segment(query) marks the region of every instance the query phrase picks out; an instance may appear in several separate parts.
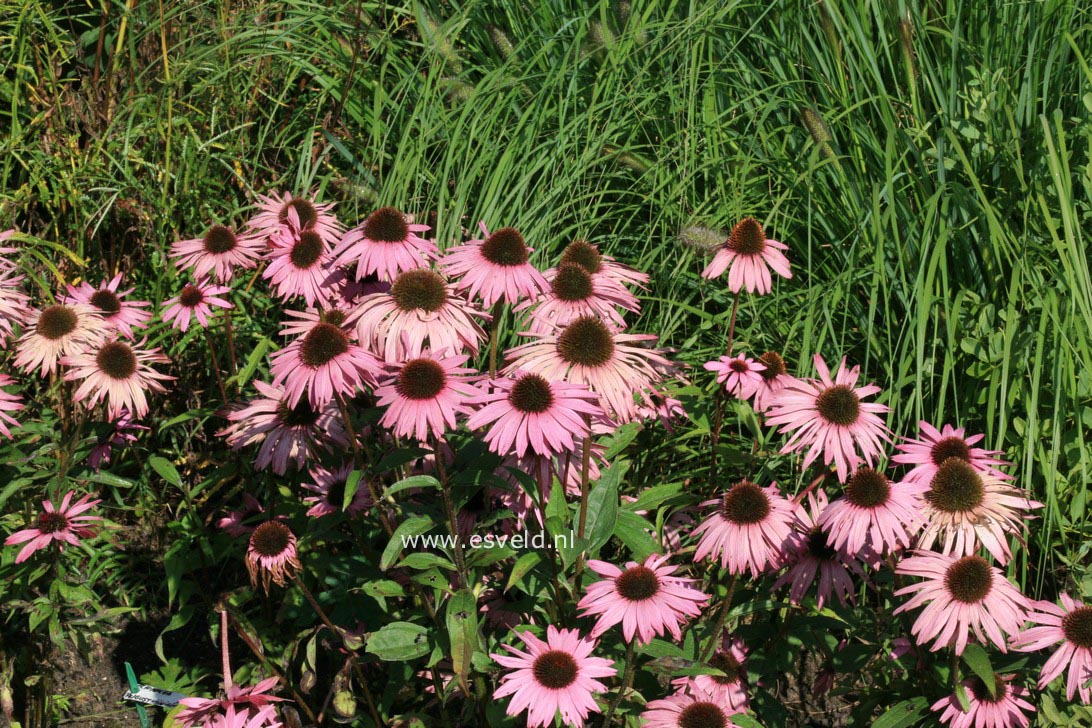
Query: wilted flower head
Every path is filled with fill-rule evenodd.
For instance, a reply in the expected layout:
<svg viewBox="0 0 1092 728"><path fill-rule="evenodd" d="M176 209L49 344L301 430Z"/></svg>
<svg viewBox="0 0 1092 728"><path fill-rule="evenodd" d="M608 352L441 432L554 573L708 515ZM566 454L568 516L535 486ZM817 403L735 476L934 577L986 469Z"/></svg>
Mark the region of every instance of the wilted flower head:
<svg viewBox="0 0 1092 728"><path fill-rule="evenodd" d="M246 558L246 562L252 585L256 587L260 578L264 590L268 592L270 581L280 586L284 586L289 578L302 567L297 556L297 539L288 526L279 520L269 520L257 526L251 534Z"/></svg>

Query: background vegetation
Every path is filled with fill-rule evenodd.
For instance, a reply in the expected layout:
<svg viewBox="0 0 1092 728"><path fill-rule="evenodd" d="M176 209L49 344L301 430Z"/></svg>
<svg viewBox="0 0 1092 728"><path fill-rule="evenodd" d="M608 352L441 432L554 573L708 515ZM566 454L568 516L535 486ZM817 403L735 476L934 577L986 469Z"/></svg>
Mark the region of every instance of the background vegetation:
<svg viewBox="0 0 1092 728"><path fill-rule="evenodd" d="M314 190L352 224L380 204L394 204L430 223L441 246L463 239L478 219L522 229L543 268L576 235L654 276L637 330L654 332L692 366L722 353L730 303L722 282L701 282L702 249L744 215L755 215L789 248L796 275L771 296L743 298L737 349L784 349L791 367L807 371L812 353L855 361L896 406L890 424L898 434L913 434L918 419L961 424L1007 454L1020 481L1047 505L1012 568L1028 593L1051 599L1061 588L1091 596L1089 495L1092 467L1092 279L1088 259L1092 212L1092 7L1081 1L1008 2L945 0L722 2L420 2L86 2L21 0L0 10L0 128L0 226L33 234L31 269L45 295L64 283L125 270L140 299L162 302L180 285L164 254L173 240L199 235L211 220L241 220L257 192ZM229 463L208 461L204 445L223 421L191 395L215 387L197 331L179 341L160 326L152 343L168 347L183 381L154 414L154 432L115 470L114 505L129 514L126 541L144 546L115 554L101 572L116 607L180 628L217 596L206 586L239 578L214 557L214 539L192 547L188 539L237 502L244 483ZM704 396L688 392L698 424L670 442L648 437L641 473L652 485L667 472L700 480L708 467ZM235 318L242 352L257 352L245 377L260 376L275 335L268 297L252 293ZM17 491L10 465L0 489L0 507ZM42 428L42 455L56 436ZM39 478L56 477L45 460Z"/></svg>

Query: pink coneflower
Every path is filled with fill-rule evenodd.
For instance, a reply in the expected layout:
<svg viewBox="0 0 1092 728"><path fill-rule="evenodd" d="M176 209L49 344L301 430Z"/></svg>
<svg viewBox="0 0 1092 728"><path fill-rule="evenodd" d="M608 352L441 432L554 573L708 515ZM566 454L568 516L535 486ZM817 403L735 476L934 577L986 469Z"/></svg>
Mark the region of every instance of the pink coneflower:
<svg viewBox="0 0 1092 728"><path fill-rule="evenodd" d="M285 473L290 462L299 470L320 451L348 447L350 443L336 404L331 401L315 409L307 399L301 399L294 405L290 405L288 396L283 387L255 380L254 385L262 396L251 400L244 406L227 414L227 419L233 423L217 434L226 438L233 451L238 451L247 446L261 443L254 465L259 469L271 468L278 476Z"/></svg>
<svg viewBox="0 0 1092 728"><path fill-rule="evenodd" d="M1092 701L1092 606L1078 601L1064 593L1060 595L1061 606L1045 601L1033 602L1034 609L1027 618L1035 625L1020 634L1012 643L1015 648L1022 651L1036 651L1062 643L1043 666L1038 683L1039 689L1044 689L1067 668L1066 696L1071 702L1077 694L1085 705Z"/></svg>
<svg viewBox="0 0 1092 728"><path fill-rule="evenodd" d="M90 537L94 533L90 526L93 521L103 521L101 516L81 515L102 501L92 500L90 495L85 495L72 504L73 493L69 492L64 495L59 508L55 508L50 500L43 500L43 512L39 515L36 527L23 529L10 535L3 543L7 546L26 543L17 556L14 562L18 564L25 561L35 552L47 547L51 542L55 542L59 549L63 549L65 543L75 546L84 538Z"/></svg>
<svg viewBox="0 0 1092 728"><path fill-rule="evenodd" d="M192 317L196 317L202 327L208 327L213 307L229 309L234 305L219 296L231 292L229 287L213 285L207 281L198 281L184 286L179 295L165 302L161 315L162 320L183 332L187 331Z"/></svg>
<svg viewBox="0 0 1092 728"><path fill-rule="evenodd" d="M362 225L347 232L333 253L336 265L355 265L357 279L374 274L387 281L392 281L402 272L424 267L439 257L436 244L417 235L430 229L427 225L410 223L404 214L392 207L383 207L372 213Z"/></svg>
<svg viewBox="0 0 1092 728"><path fill-rule="evenodd" d="M75 401L82 402L88 398L88 409L105 400L109 417L116 418L126 409L138 418L144 417L148 411L146 391L161 393L167 391L161 382L176 379L151 369L152 363L167 363L171 361L157 348L149 350L138 348L146 342L134 345L112 337L81 352L61 358L60 363L70 369L63 375L66 381L84 380L74 393Z"/></svg>
<svg viewBox="0 0 1092 728"><path fill-rule="evenodd" d="M271 356L273 384L280 387L283 383L289 406L294 408L306 392L312 407L319 409L338 396L352 396L358 388L367 383L373 383L382 366L378 360L354 342L352 334L332 323L319 323L311 328L308 333Z"/></svg>
<svg viewBox="0 0 1092 728"><path fill-rule="evenodd" d="M650 554L643 563L628 562L624 570L609 563L597 560L587 560L588 568L605 578L588 586L585 595L578 604L582 616L599 615L590 637L597 638L614 625L621 623L625 640L630 641L637 635L639 644L648 644L654 636L662 636L668 630L677 642L681 637L680 625L691 617L700 616L702 607L708 602L710 596L689 586L695 579L672 576L679 566L667 565L668 555Z"/></svg>
<svg viewBox="0 0 1092 728"><path fill-rule="evenodd" d="M991 642L1003 652L1007 651L1005 635L1015 637L1026 619L1028 599L994 567L982 557L974 555L957 558L919 549L914 555L900 561L896 568L898 574L922 577L927 580L897 590L896 596L915 594L911 599L894 610L896 614L925 605L912 627L912 633L919 643L935 639L931 652L954 644L955 654L962 654L972 629L978 641L984 643Z"/></svg>
<svg viewBox="0 0 1092 728"><path fill-rule="evenodd" d="M137 441L139 432L149 431L150 428L136 423L128 409L123 408L116 416L112 417L111 428L104 439L101 439L88 456L88 465L98 472L102 465L110 463L114 448L128 447Z"/></svg>
<svg viewBox="0 0 1092 728"><path fill-rule="evenodd" d="M543 642L528 631L518 633L527 648L525 652L509 645L502 645L513 655L490 654L497 663L512 670L501 677L501 684L493 694L494 700L513 695L506 712L510 717L527 711L527 728L545 728L553 723L558 712L566 725L582 727L591 712L601 712L592 695L606 691L606 686L595 678L613 677L616 673L611 660L590 656L596 645L593 640L581 638L577 630L559 630L551 625L547 627L547 639Z"/></svg>
<svg viewBox="0 0 1092 728"><path fill-rule="evenodd" d="M627 286L632 285L642 289L646 288L650 276L629 266L619 263L611 256L602 254L597 246L584 240L576 240L565 247L558 265L571 264L579 265L592 275L595 281L613 288L615 295L628 296L627 307L639 305L637 298L630 293Z"/></svg>
<svg viewBox="0 0 1092 728"><path fill-rule="evenodd" d="M919 440L907 439L895 447L902 452L892 457L892 461L915 466L904 476L905 481L927 484L932 480L937 470L948 458L953 457L966 461L976 470L990 474L999 479L1005 480L1013 477L994 466L1011 464L994 456L1001 454L1000 450L988 450L972 446L984 438L983 433L967 437L964 428L955 428L945 423L939 431L926 421L919 421L921 436Z"/></svg>
<svg viewBox="0 0 1092 728"><path fill-rule="evenodd" d="M202 237L176 242L171 247L170 257L176 259L176 266L180 269L189 268L194 278L201 279L210 276L221 282L229 281L236 267L247 269L255 268L264 246L264 241L261 235L252 232L237 234L227 226L217 224L210 227Z"/></svg>
<svg viewBox="0 0 1092 728"><path fill-rule="evenodd" d="M56 370L61 357L77 353L99 341L106 335L106 329L102 320L91 307L81 304L66 305L56 304L30 313L25 330L17 341L14 365L29 373L37 368L43 377Z"/></svg>
<svg viewBox="0 0 1092 728"><path fill-rule="evenodd" d="M387 408L380 421L381 425L390 429L399 437L413 437L424 443L430 436L441 437L447 430L455 429L457 415L470 413L470 401L479 392L465 378L476 370L463 367L468 356L434 357L427 354L407 361L375 391L379 406Z"/></svg>
<svg viewBox="0 0 1092 728"><path fill-rule="evenodd" d="M487 309L500 299L511 305L538 297L548 286L542 274L528 262L529 254L534 251L527 246L522 235L514 227L506 227L489 234L484 222L479 222L484 239L473 239L464 244L448 250L440 262L441 267L447 275L457 280L455 286L458 291L466 291L468 298L479 298Z"/></svg>
<svg viewBox="0 0 1092 728"><path fill-rule="evenodd" d="M789 262L783 252L789 248L781 242L767 238L763 226L754 219L747 216L738 222L701 275L707 279L717 278L727 270L729 289L736 294L744 287L750 293L768 294L772 289L771 269L786 279L793 278Z"/></svg>
<svg viewBox="0 0 1092 728"><path fill-rule="evenodd" d="M783 359L779 353L772 351L767 351L756 359L764 368L760 373L762 381L754 393L753 407L756 412L763 413L767 411L783 388L793 378L787 374L787 368Z"/></svg>
<svg viewBox="0 0 1092 728"><path fill-rule="evenodd" d="M284 724L277 719L274 706L266 706L256 711L245 710L237 711L233 704L227 706L226 712L222 715L214 716L205 724L205 728L283 728Z"/></svg>
<svg viewBox="0 0 1092 728"><path fill-rule="evenodd" d="M727 392L740 399L748 399L755 395L764 382L762 372L766 369L764 365L742 354L735 357L721 356L715 361L706 362L702 368L716 373L718 382L723 385Z"/></svg>
<svg viewBox="0 0 1092 728"><path fill-rule="evenodd" d="M675 421L687 419L688 414L682 402L657 389L652 389L647 391L643 402L638 404L638 418L642 420L658 419L668 433L674 433Z"/></svg>
<svg viewBox="0 0 1092 728"><path fill-rule="evenodd" d="M870 465L881 455L884 442L890 440L889 431L880 415L890 409L884 405L863 402L862 398L881 392L880 387L873 385L858 387L859 367L847 368L844 357L834 380L820 354L812 358L821 380L790 380L776 397L767 413L767 425L782 425L780 433L794 432L780 452L786 453L809 448L803 462L805 469L822 453L825 464L834 463L840 481L844 482L862 460Z"/></svg>
<svg viewBox="0 0 1092 728"><path fill-rule="evenodd" d="M539 299L525 301L514 309L520 311L531 308L528 320L530 333L539 334L549 333L563 327L570 322L582 316L591 316L608 323L614 330L623 330L626 326L624 318L618 311L619 307L636 312L640 309L631 293L623 288L607 285L603 279L598 279L577 263L565 263L547 273L550 289Z"/></svg>
<svg viewBox="0 0 1092 728"><path fill-rule="evenodd" d="M827 532L817 523L829 505L826 493L821 489L808 494L808 509L799 512L798 528L783 545L788 567L787 571L777 579L771 588L775 590L787 584L791 584L789 601L794 604L802 604L804 597L818 575L817 606L821 611L833 593L842 606L854 601L855 586L853 574L864 580L865 575L859 563L846 551L833 546Z"/></svg>
<svg viewBox="0 0 1092 728"><path fill-rule="evenodd" d="M1023 490L1002 481L990 473L977 471L968 461L955 457L950 457L937 468L923 496L922 513L927 522L918 547L928 549L938 540L942 541L942 553L958 556L974 554L982 544L1001 565L1005 565L1011 557L1007 536L1011 533L1018 534L1023 529L1027 511L1042 507L1041 503L1031 501Z"/></svg>
<svg viewBox="0 0 1092 728"><path fill-rule="evenodd" d="M21 425L10 413L19 411L25 407L20 396L9 393L2 388L16 383L11 377L5 374L0 374L0 434L9 439L13 438L8 427L17 428Z"/></svg>
<svg viewBox="0 0 1092 728"><path fill-rule="evenodd" d="M525 371L538 374L551 381L558 380L585 384L600 397L606 411L620 424L631 421L640 415L634 395L640 394L647 399L647 392L675 367L658 351L634 344L655 341L656 336L617 333L596 317L584 316L569 323L559 332L538 336L536 340L510 349L504 354L510 363L503 372Z"/></svg>
<svg viewBox="0 0 1092 728"><path fill-rule="evenodd" d="M763 488L748 480L743 480L733 486L720 498L703 502L702 507L717 506L716 510L695 529L692 535L700 538L694 556L696 562L708 556L715 559L719 556L722 568L727 568L733 574L741 574L747 570L757 577L768 569L779 565L783 554L783 545L792 533L793 525L799 517L797 507L781 495L775 484Z"/></svg>
<svg viewBox="0 0 1092 728"><path fill-rule="evenodd" d="M184 707L172 720L183 728L208 728L208 726L220 726L214 721L219 720L231 710L237 715L257 716L262 715L270 716L273 709L272 703L284 699L268 693L279 684L279 679L274 676L249 687L241 687L230 684L231 675L226 675L225 680L228 684L226 692L221 698L208 699L202 698L184 698L178 702ZM273 728L278 724L270 724L268 728Z"/></svg>
<svg viewBox="0 0 1092 728"><path fill-rule="evenodd" d="M1036 708L1025 699L1030 694L1023 687L1011 683L1015 675L1002 676L995 674L993 678L995 687L992 694L985 682L977 676L962 681L968 710L964 711L959 697L955 692L932 705L932 711L942 711L939 721L953 728L1029 728L1029 718L1023 711L1035 712Z"/></svg>
<svg viewBox="0 0 1092 728"><path fill-rule="evenodd" d="M318 495L303 497L303 503L311 505L306 515L317 518L342 511L347 481L354 468L351 462L333 471L318 465L311 467L309 472L315 483L303 483L302 488ZM350 517L363 511L371 505L367 483L361 479L346 512Z"/></svg>
<svg viewBox="0 0 1092 728"><path fill-rule="evenodd" d="M358 337L369 349L389 363L394 363L419 356L426 347L438 354L459 354L465 350L475 354L486 334L476 319L490 318L455 293L453 288L438 274L423 267L400 273L394 280L389 293L367 295L354 313Z"/></svg>
<svg viewBox="0 0 1092 728"><path fill-rule="evenodd" d="M251 495L245 491L242 495L243 505L237 510L228 511L228 515L217 520L217 526L233 538L239 538L254 531L256 527L246 524L252 516L263 514L265 510L264 506Z"/></svg>
<svg viewBox="0 0 1092 728"><path fill-rule="evenodd" d="M696 695L706 695L719 705L728 707L734 712L742 712L747 709L749 702L747 688L745 667L747 650L742 640L735 636L724 634L720 646L705 665L720 670L724 676L700 675L675 679L671 683L681 690Z"/></svg>
<svg viewBox="0 0 1092 728"><path fill-rule="evenodd" d="M334 203L318 203L306 197L296 196L286 192L269 196L258 195L258 211L247 224L249 228L264 238L272 237L282 232L289 224L290 218L293 214L298 222L296 228L302 230L313 230L319 234L327 245L336 245L340 238L342 226L332 211Z"/></svg>
<svg viewBox="0 0 1092 728"><path fill-rule="evenodd" d="M291 338L305 336L316 324L327 323L339 326L349 334L353 331L355 322L352 311L334 305L323 309L309 308L303 311L286 310L282 312L289 318L281 322L280 335Z"/></svg>
<svg viewBox="0 0 1092 728"><path fill-rule="evenodd" d="M23 324L30 312L29 296L20 289L24 276L20 274L15 274L14 269L0 265L0 349L6 349L9 337L13 334L14 326Z"/></svg>
<svg viewBox="0 0 1092 728"><path fill-rule="evenodd" d="M818 524L828 533L832 548L843 549L851 555L859 555L866 549L875 553L890 553L910 546L911 534L916 532L923 522L921 512L923 488L911 483L892 484L882 472L866 466L857 469L846 484L844 495L827 506L819 515Z"/></svg>
<svg viewBox="0 0 1092 728"><path fill-rule="evenodd" d="M734 724L729 716L743 711L731 707L717 696L691 691L693 692L679 692L665 698L647 702L645 710L641 714L644 728L730 728Z"/></svg>
<svg viewBox="0 0 1092 728"><path fill-rule="evenodd" d="M268 253L269 264L262 274L263 278L269 280L277 296L284 300L299 296L303 297L309 307L326 301L331 291L323 287L329 276L327 266L330 256L329 245L315 229L299 229L296 211L291 209L288 216L288 224L278 233L270 237L271 246Z"/></svg>
<svg viewBox="0 0 1092 728"><path fill-rule="evenodd" d="M134 338L133 328L145 328L152 314L145 310L150 304L144 301L126 301L122 299L134 291L134 287L118 292L123 273L119 273L112 279L102 281L97 289L85 281L78 286L67 285L67 293L60 302L67 304L81 303L90 306L98 312L107 328L117 331L127 338Z"/></svg>
<svg viewBox="0 0 1092 728"><path fill-rule="evenodd" d="M280 586L284 586L289 578L302 567L297 556L297 539L288 526L279 520L269 520L257 526L251 534L246 557L246 563L253 587L257 587L260 575L263 589L268 592L270 581Z"/></svg>
<svg viewBox="0 0 1092 728"><path fill-rule="evenodd" d="M468 417L467 425L472 431L492 425L484 438L490 450L502 456L514 453L523 458L530 452L547 457L577 449L578 443L592 431L585 417L600 419L605 416L598 402L598 397L583 385L549 381L537 374L519 373L513 379L492 379L489 391L474 398L472 403L484 405Z"/></svg>

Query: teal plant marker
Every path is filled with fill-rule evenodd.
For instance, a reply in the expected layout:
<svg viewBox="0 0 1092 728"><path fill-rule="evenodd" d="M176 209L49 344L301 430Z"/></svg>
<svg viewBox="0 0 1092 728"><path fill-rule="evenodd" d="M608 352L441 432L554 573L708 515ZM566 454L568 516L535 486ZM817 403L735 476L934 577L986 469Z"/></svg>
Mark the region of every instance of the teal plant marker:
<svg viewBox="0 0 1092 728"><path fill-rule="evenodd" d="M125 662L125 667L130 690L134 693L138 692L140 688L133 670L129 662ZM143 704L137 703L136 707L142 728L151 728L146 708Z"/></svg>

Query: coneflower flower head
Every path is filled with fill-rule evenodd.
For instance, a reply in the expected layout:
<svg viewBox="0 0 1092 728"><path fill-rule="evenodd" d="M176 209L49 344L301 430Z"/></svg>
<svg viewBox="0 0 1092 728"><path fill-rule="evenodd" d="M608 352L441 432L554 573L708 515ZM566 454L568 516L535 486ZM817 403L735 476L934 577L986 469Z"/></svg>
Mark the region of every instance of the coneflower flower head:
<svg viewBox="0 0 1092 728"><path fill-rule="evenodd" d="M921 538L920 547L927 549L941 539L943 553L959 556L976 553L980 545L985 547L1001 565L1006 565L1012 555L1007 541L1009 534L1020 534L1030 510L1043 507L1041 503L1030 500L1022 490L1000 480L990 473L977 470L967 461L958 457L948 457L936 470L923 496L923 513L928 521Z"/></svg>
<svg viewBox="0 0 1092 728"><path fill-rule="evenodd" d="M460 292L465 291L469 298L479 298L487 309L500 300L512 305L528 300L535 299L548 287L541 273L529 262L529 254L534 251L527 246L522 234L515 227L504 227L490 234L483 223L479 223L485 239L475 239L448 251L440 263L446 274L457 279L455 286Z"/></svg>
<svg viewBox="0 0 1092 728"><path fill-rule="evenodd" d="M1027 617L1033 626L1020 634L1013 642L1014 648L1023 651L1035 651L1058 645L1055 651L1042 667L1038 684L1039 689L1044 689L1063 672L1068 669L1066 684L1066 698L1072 701L1077 694L1084 705L1092 702L1092 605L1083 604L1064 593L1060 595L1061 605L1045 601L1035 602L1033 612Z"/></svg>
<svg viewBox="0 0 1092 728"><path fill-rule="evenodd" d="M193 276L199 279L211 276L222 283L230 280L236 267L247 269L255 268L264 246L261 236L252 232L237 234L229 227L219 224L213 224L202 237L177 242L172 245L170 257L176 259L176 266L180 269L189 268Z"/></svg>
<svg viewBox="0 0 1092 728"><path fill-rule="evenodd" d="M745 288L750 293L768 294L772 289L771 269L786 279L792 278L789 262L782 251L789 249L782 242L767 238L763 226L753 218L747 217L738 222L702 274L705 279L717 278L727 270L729 288L734 294Z"/></svg>
<svg viewBox="0 0 1092 728"><path fill-rule="evenodd" d="M31 313L26 328L16 344L15 365L28 373L36 368L43 377L56 370L61 357L78 353L87 347L99 341L106 335L107 329L101 317L90 306L83 304L55 304Z"/></svg>
<svg viewBox="0 0 1092 728"><path fill-rule="evenodd" d="M430 226L410 223L402 212L392 207L384 207L372 212L362 225L347 232L333 252L335 266L355 266L355 278L361 279L368 275L377 274L381 280L392 281L399 273L428 265L439 257L435 243L421 238L418 234L428 230Z"/></svg>
<svg viewBox="0 0 1092 728"><path fill-rule="evenodd" d="M847 481L843 496L829 504L819 515L818 524L829 534L832 546L854 555L862 555L866 549L876 554L890 553L910 546L912 535L918 531L924 522L921 512L921 495L923 488L912 483L893 484L881 471L862 465Z"/></svg>
<svg viewBox="0 0 1092 728"><path fill-rule="evenodd" d="M938 712L943 711L938 720L952 728L1029 728L1029 718L1023 711L1035 712L1036 708L1025 699L1029 694L1026 689L1012 682L1015 676L994 674L992 678L994 685L992 691L981 677L973 676L961 682L968 707L965 711L958 695L953 693L932 705L932 710Z"/></svg>
<svg viewBox="0 0 1092 728"><path fill-rule="evenodd" d="M774 485L763 488L748 480L743 480L731 487L722 497L701 503L703 507L715 506L715 510L691 534L699 539L694 557L696 562L708 556L720 560L721 566L736 575L748 571L756 577L781 564L783 549L799 517L797 506L785 498Z"/></svg>
<svg viewBox="0 0 1092 728"><path fill-rule="evenodd" d="M251 534L246 559L247 568L250 575L252 586L257 587L260 579L264 590L268 592L271 581L279 586L283 586L301 568L296 549L297 539L288 526L278 520L269 520L256 527Z"/></svg>
<svg viewBox="0 0 1092 728"><path fill-rule="evenodd" d="M753 405L755 412L762 413L767 411L777 395L792 378L788 375L786 365L781 355L774 351L766 351L757 358L757 363L764 367L759 373L762 379L754 394Z"/></svg>

